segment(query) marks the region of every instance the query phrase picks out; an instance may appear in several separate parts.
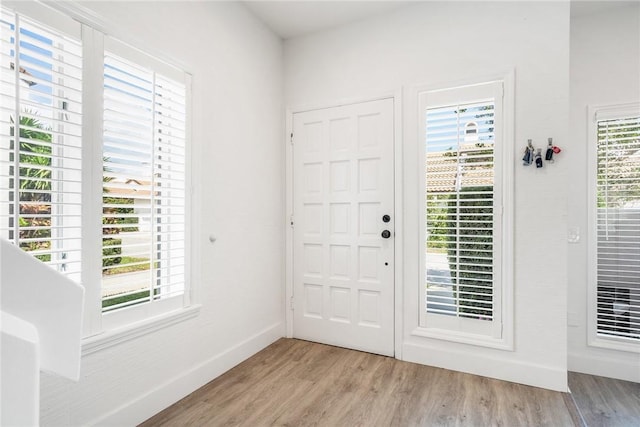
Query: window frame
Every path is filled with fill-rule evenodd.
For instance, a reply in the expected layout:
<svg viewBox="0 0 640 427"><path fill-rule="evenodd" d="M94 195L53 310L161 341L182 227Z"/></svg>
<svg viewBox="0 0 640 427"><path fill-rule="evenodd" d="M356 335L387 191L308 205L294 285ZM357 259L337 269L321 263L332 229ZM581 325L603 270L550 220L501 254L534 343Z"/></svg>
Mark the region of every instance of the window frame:
<svg viewBox="0 0 640 427"><path fill-rule="evenodd" d="M151 49L118 31L115 25L103 21L92 12L80 5L66 2L47 4L27 2L6 1L2 7L66 34L65 26L72 22L80 26L80 38L83 58L82 91L82 199L82 258L81 283L85 288L85 303L83 331L83 354L88 354L197 316L201 307L195 298L193 274L193 227L195 211L192 207L192 150L191 123L192 78L188 67ZM145 66L156 66L161 63L162 70L153 69L161 74L170 70L166 77L182 76L185 87L186 128L185 147L185 286L180 303L149 312L142 304L106 313L102 312L101 282L102 260L102 208L103 166L102 149L103 79L105 40L108 36L126 49L137 54ZM125 40L132 40L132 44L121 42Z"/></svg>
<svg viewBox="0 0 640 427"><path fill-rule="evenodd" d="M510 71L489 76L483 79L472 79L424 87L417 90L417 101L418 159L420 159L418 167L419 233L419 269L418 273L419 281L417 327L411 332L413 336L443 340L510 351L514 351L513 336L513 202L514 153L513 144L514 120L513 105L514 72ZM499 324L495 322L490 334L468 328L459 328L444 324L432 326L427 324L425 277L426 273L425 245L426 239L426 219L424 213L426 202L426 166L425 162L426 150L425 144L426 126L425 116L427 105L438 104L437 100L431 101L428 97L435 98L446 91L468 91L470 95L464 98L464 103L473 102L478 96L473 94L479 86L493 85L496 99L496 117L501 116L501 123L496 124L496 145L500 144L501 154L494 159L494 198L499 197L498 210L493 213L502 216L500 243L502 254L497 270L493 275L498 277L500 302L493 308L500 318ZM498 103L498 97L503 101Z"/></svg>
<svg viewBox="0 0 640 427"><path fill-rule="evenodd" d="M587 209L587 262L588 266L587 277L587 344L592 347L636 353L640 353L640 341L632 342L622 337L598 335L597 326L598 311L597 304L598 297L597 293L598 271L597 267L598 249L597 218L597 178L598 146L598 121L617 119L632 116L640 116L640 102L631 102L626 103L605 105L590 105L587 109L587 140L588 144L587 155L587 180L588 184Z"/></svg>

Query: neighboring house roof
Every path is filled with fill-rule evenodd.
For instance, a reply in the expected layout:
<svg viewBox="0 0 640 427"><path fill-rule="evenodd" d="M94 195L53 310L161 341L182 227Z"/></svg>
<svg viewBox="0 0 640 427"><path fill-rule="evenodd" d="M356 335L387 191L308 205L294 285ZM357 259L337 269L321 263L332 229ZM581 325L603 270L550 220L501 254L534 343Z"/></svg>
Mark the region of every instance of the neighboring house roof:
<svg viewBox="0 0 640 427"><path fill-rule="evenodd" d="M460 145L459 150L459 158L456 151L452 151L427 152L426 157L426 183L428 191L432 193L439 193L454 192L459 187L488 186L493 186L493 179L494 175L492 166L482 162L482 155L489 147L478 146L476 143L465 143Z"/></svg>
<svg viewBox="0 0 640 427"><path fill-rule="evenodd" d="M105 183L105 187L109 189L109 195L113 197L128 196L151 197L151 181L131 179L124 180L126 181L115 180ZM155 193L157 196L158 192Z"/></svg>

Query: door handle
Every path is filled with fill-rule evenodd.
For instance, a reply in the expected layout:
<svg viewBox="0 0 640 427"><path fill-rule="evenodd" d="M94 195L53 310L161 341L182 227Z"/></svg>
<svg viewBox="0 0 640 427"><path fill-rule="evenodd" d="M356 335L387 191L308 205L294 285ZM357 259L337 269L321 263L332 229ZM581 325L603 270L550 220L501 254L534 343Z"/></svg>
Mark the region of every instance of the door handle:
<svg viewBox="0 0 640 427"><path fill-rule="evenodd" d="M391 232L388 230L383 230L381 234L382 237L386 239L387 239L391 236Z"/></svg>

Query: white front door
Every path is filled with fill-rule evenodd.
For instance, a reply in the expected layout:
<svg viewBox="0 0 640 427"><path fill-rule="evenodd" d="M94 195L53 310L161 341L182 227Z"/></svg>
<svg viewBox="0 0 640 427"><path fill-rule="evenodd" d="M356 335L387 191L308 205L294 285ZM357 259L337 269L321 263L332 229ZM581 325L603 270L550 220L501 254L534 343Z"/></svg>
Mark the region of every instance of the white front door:
<svg viewBox="0 0 640 427"><path fill-rule="evenodd" d="M294 293L293 336L298 338L390 356L394 356L394 160L393 155L394 133L393 98L293 114L293 203L294 213L293 243Z"/></svg>

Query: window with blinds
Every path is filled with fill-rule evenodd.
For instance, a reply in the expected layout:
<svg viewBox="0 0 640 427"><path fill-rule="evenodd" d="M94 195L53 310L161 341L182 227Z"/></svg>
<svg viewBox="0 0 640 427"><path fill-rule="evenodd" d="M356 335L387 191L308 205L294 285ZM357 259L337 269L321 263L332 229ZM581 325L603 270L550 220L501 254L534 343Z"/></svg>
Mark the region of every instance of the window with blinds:
<svg viewBox="0 0 640 427"><path fill-rule="evenodd" d="M597 334L602 337L612 337L640 341L640 114L597 119L597 175L596 180L597 276L596 326Z"/></svg>
<svg viewBox="0 0 640 427"><path fill-rule="evenodd" d="M80 24L72 25L69 34L45 26L3 8L0 17L0 51L0 80L2 101L0 110L0 235L74 280L80 281L81 250L81 224L82 74L82 50L79 38Z"/></svg>
<svg viewBox="0 0 640 427"><path fill-rule="evenodd" d="M426 310L431 313L485 320L493 319L493 279L494 149L494 100L432 108L426 110L426 259Z"/></svg>
<svg viewBox="0 0 640 427"><path fill-rule="evenodd" d="M512 161L513 151L502 142L507 134L511 135L512 127L505 119L504 79L450 88L428 90L419 94L420 130L422 139L423 185L422 223L421 238L422 244L420 280L420 301L419 334L430 337L499 348L512 348L512 307L505 304L511 294L512 234L509 228L512 223L511 190L509 177L513 170Z"/></svg>
<svg viewBox="0 0 640 427"><path fill-rule="evenodd" d="M185 285L185 218L186 102L185 85L166 77L150 68L106 51L104 61L103 179L102 230L102 304L104 312L183 294Z"/></svg>
<svg viewBox="0 0 640 427"><path fill-rule="evenodd" d="M0 6L0 235L85 287L85 335L91 335L170 312L175 313L189 305L187 249L188 245L186 191L188 74L179 68L110 37L46 5L31 2Z"/></svg>

